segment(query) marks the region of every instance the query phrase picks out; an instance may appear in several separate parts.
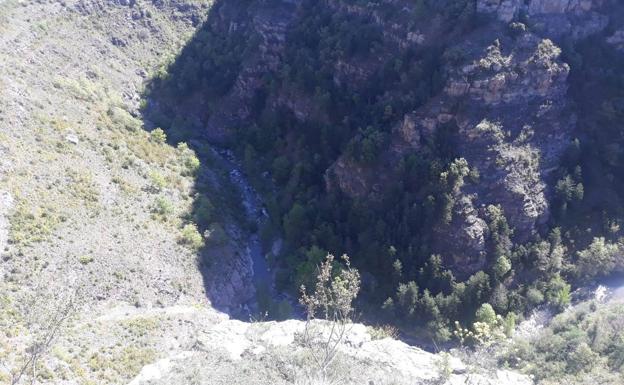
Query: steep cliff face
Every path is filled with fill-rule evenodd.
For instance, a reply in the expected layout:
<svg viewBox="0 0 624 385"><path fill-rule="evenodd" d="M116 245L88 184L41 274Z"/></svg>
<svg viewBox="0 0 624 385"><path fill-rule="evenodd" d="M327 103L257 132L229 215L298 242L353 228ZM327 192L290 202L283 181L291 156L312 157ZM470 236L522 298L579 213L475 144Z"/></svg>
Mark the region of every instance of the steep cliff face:
<svg viewBox="0 0 624 385"><path fill-rule="evenodd" d="M548 172L557 166L558 159L569 140L576 119L566 100L568 65L559 60L560 50L549 40L540 38L532 33L521 33L511 38L493 28L476 32L467 38L468 43L454 47L467 56L462 61L453 64L444 90L430 103L415 112L410 120L416 122L411 130L401 124L401 133L411 138L431 136L440 125L452 124L458 128L458 155L466 159L469 166L478 172L480 178L465 183L457 194L453 223L437 230L444 240L450 234L457 241L450 244L455 250L449 250L446 241L438 242L442 255L453 256L455 263L460 264L462 258L476 259L484 249L484 239L487 234L485 208L490 205L500 205L515 231L515 238L521 241L529 239L540 223L545 223L549 215L547 193ZM417 146L402 149L402 151L418 151ZM476 263L473 272L484 267ZM500 36L488 45L491 36Z"/></svg>
<svg viewBox="0 0 624 385"><path fill-rule="evenodd" d="M575 39L582 38L602 30L607 26L609 19L608 15L600 12L608 1L600 0L533 0L529 1L513 0L478 0L477 5L478 12L494 15L503 22L510 22L517 19L529 20L529 25L547 35L553 37L571 37Z"/></svg>
<svg viewBox="0 0 624 385"><path fill-rule="evenodd" d="M329 170L327 180L334 180L337 187L349 195L360 197L376 193L398 177L388 172L398 160L413 152L421 151L423 143L431 139L441 127L451 125L457 128L457 156L463 157L479 174L478 180L468 181L457 194L452 223L437 229L439 240L435 250L449 257L456 266L469 265L462 269L468 272L483 269L485 241L488 232L485 212L488 205L500 205L514 229L516 240L525 241L548 219L549 172L557 167L559 157L571 139L576 119L567 97L569 66L560 59L561 51L552 40L518 26L515 32L505 25L486 23L447 50L457 55L445 63L446 81L442 90L427 104L412 113L406 114L393 130L392 144L374 167L362 168L343 155ZM549 3L531 4L528 9L531 15L580 13L591 9L591 5L569 5L556 7ZM508 20L502 13L507 12L511 2L494 3L478 2L477 9L484 13L496 12L499 18ZM449 235L454 242L448 242Z"/></svg>
<svg viewBox="0 0 624 385"><path fill-rule="evenodd" d="M509 0L379 1L333 0L324 2L275 0L267 2L218 2L205 25L171 67L168 76L153 81L151 110L163 113L162 125L212 140L233 147L251 175L260 174L274 231L284 237L284 249L275 262L279 287L298 288L324 251L347 251L367 278L363 290L379 304L398 292L396 288L410 281L418 282L417 293L450 293L473 277L488 287L480 301L495 301L494 292L504 297L504 289L524 291L515 306L503 299L498 311L522 311L530 306L526 287L535 284L543 290L560 282L565 273L558 262L548 272L540 271L536 246L552 233L553 250L565 243L572 255L590 236L568 233L561 242L558 230L568 206L582 206L584 170L580 169L577 138L587 136L578 111L583 98L581 89L596 83L582 79L617 79L616 71L606 66L583 67L582 62L592 56L586 42L595 41L615 54L622 46L622 4L605 0ZM592 124L601 125L604 115L618 116L617 97L591 108L608 109ZM585 206L594 223L615 223L610 218L599 219L593 202ZM580 225L582 214L573 219ZM594 164L589 171L599 174Z"/></svg>

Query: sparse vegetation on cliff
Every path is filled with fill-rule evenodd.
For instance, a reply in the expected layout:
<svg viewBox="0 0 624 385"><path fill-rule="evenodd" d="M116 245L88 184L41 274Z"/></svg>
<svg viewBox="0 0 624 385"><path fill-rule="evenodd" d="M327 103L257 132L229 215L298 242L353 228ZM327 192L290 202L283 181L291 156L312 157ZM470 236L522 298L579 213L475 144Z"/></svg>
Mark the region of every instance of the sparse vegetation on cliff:
<svg viewBox="0 0 624 385"><path fill-rule="evenodd" d="M540 384L623 383L622 303L603 296L580 306L581 287L624 271L623 194L624 140L620 129L624 114L624 8L617 0L243 0L66 0L62 1L0 0L0 383L83 384L306 384L324 383L444 385L462 383L525 385L533 378ZM399 342L398 338L448 353L433 354ZM354 322L356 305L366 326ZM351 255L336 260L328 249ZM84 286L77 296L70 288Z"/></svg>

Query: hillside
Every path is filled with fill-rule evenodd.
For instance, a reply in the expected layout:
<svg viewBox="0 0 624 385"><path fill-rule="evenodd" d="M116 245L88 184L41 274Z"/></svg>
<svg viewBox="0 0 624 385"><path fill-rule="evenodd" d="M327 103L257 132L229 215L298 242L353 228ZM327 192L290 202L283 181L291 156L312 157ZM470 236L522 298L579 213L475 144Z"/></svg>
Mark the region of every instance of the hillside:
<svg viewBox="0 0 624 385"><path fill-rule="evenodd" d="M618 175L621 166L619 106L621 77L617 68L622 61L619 43L623 7L615 1L325 1L275 1L263 2L217 2L203 27L170 67L166 76L151 81L145 114L173 136L232 147L253 180L264 199L271 221L261 231L267 238L282 237L285 243L274 263L278 289L295 294L301 284L309 285L314 268L327 252L346 252L366 277L362 307L371 308L375 319L392 320L405 328L427 325L437 339L449 339L454 320L470 323L475 310L484 302L490 302L499 314L522 314L539 303L562 308L568 304L570 289L599 276L622 271L622 259L613 255L595 256L591 250L599 245L620 249L621 192ZM585 254L603 260L590 269Z"/></svg>
<svg viewBox="0 0 624 385"><path fill-rule="evenodd" d="M304 326L303 322L245 324L213 309L212 302L231 310L254 299L244 211L238 200L239 188L230 176L233 165L217 153L203 153L201 166L195 153L185 145L166 143L163 131L149 132L138 111L145 81L162 71L208 13L210 2L125 3L88 1L50 2L7 1L0 4L0 55L2 64L0 109L2 162L0 239L2 252L0 267L0 383L100 384L187 383L289 383L306 374L306 350L294 342L294 334ZM442 358L395 341L371 341L363 326L358 326L345 355L355 355L362 366L350 366L350 382L386 378L389 365L395 366L396 381L433 380L440 377ZM201 237L193 223L210 221L211 236ZM456 360L452 362L455 380L466 377L467 369ZM522 384L522 377L501 372L500 376L510 376ZM276 356L286 367L274 363Z"/></svg>
<svg viewBox="0 0 624 385"><path fill-rule="evenodd" d="M617 0L0 0L0 384L402 384L617 384L624 380L621 284L617 277L624 272L622 221L622 115L624 47L624 7ZM351 257L331 264L327 284L335 298L319 296L317 314L312 314L299 287L318 290L324 260L329 253ZM353 269L358 277L354 295L345 302L345 275Z"/></svg>

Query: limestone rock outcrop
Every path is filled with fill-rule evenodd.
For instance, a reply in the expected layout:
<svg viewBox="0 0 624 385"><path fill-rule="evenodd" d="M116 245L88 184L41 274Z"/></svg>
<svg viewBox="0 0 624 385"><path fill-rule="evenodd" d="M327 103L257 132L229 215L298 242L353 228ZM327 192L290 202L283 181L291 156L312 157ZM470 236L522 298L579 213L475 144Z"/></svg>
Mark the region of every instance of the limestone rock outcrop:
<svg viewBox="0 0 624 385"><path fill-rule="evenodd" d="M310 350L301 343L306 326L305 322L292 320L283 322L247 323L231 320L224 320L197 331L197 340L191 349L168 352L167 356L145 366L129 385L177 385L188 384L190 379L199 383L224 384L288 384L308 383L317 378ZM449 385L472 383L486 385L528 385L532 383L528 377L506 370L489 370L466 365L455 356L433 354L389 338L373 340L366 326L360 324L348 325L343 340L339 345L336 357L326 372L326 380L349 384L399 384L422 385L434 383ZM321 333L329 331L329 325L321 321L316 321L310 326Z"/></svg>

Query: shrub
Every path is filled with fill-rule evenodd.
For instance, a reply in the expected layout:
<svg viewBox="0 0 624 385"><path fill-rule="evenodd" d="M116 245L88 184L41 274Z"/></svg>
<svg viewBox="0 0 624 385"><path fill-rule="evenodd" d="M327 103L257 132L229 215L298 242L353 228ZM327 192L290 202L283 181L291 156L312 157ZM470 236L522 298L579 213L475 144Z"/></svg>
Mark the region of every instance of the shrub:
<svg viewBox="0 0 624 385"><path fill-rule="evenodd" d="M382 325L378 326L372 326L367 328L369 334L372 340L378 340L388 338L396 339L399 335L399 331L396 327L389 325Z"/></svg>
<svg viewBox="0 0 624 385"><path fill-rule="evenodd" d="M531 305L536 305L540 304L544 302L544 296L540 290L536 288L532 287L527 290L526 296L528 301Z"/></svg>
<svg viewBox="0 0 624 385"><path fill-rule="evenodd" d="M194 174L199 168L200 166L200 160L194 154L190 154L185 158L184 162L187 172L190 175Z"/></svg>
<svg viewBox="0 0 624 385"><path fill-rule="evenodd" d="M475 322L480 322L485 323L489 325L494 325L496 322L496 314L494 310L490 304L485 303L476 311L475 318Z"/></svg>
<svg viewBox="0 0 624 385"><path fill-rule="evenodd" d="M591 301L574 306L576 307L557 316L546 326L527 339L521 338L515 340L501 358L502 363L510 364L533 376L538 384L582 384L597 383L612 384L621 383L624 343L622 332L624 309L616 304L596 306Z"/></svg>
<svg viewBox="0 0 624 385"><path fill-rule="evenodd" d="M157 171L153 171L149 173L150 184L149 189L152 192L159 192L164 188L167 186L167 182L164 176L158 172Z"/></svg>
<svg viewBox="0 0 624 385"><path fill-rule="evenodd" d="M342 342L354 312L353 302L359 292L360 286L360 276L358 271L351 267L347 254L342 256L343 265L339 268L334 262L334 256L329 253L318 269L317 281L314 292L309 295L304 285L300 287L301 292L300 303L306 308L307 320L303 336L303 343L310 351L318 376L324 379L327 375L327 370L337 354L337 348ZM323 323L312 324L312 320L319 317L329 320L329 324Z"/></svg>
<svg viewBox="0 0 624 385"><path fill-rule="evenodd" d="M112 107L106 112L114 125L119 126L129 131L133 131L134 132L139 130L141 126L140 120L132 116L130 113L123 109L118 107Z"/></svg>
<svg viewBox="0 0 624 385"><path fill-rule="evenodd" d="M458 321L455 322L455 330L453 333L459 340L462 345L466 344L473 345L490 344L496 341L500 341L510 334L511 334L515 325L515 315L505 318L496 314L494 310L490 304L484 302L475 314L475 321L472 325L471 329L462 328Z"/></svg>
<svg viewBox="0 0 624 385"><path fill-rule="evenodd" d="M584 371L590 371L599 359L599 355L591 349L587 343L583 342L577 346L570 356L568 360L568 368L574 373L578 373Z"/></svg>
<svg viewBox="0 0 624 385"><path fill-rule="evenodd" d="M559 310L562 310L569 305L570 301L571 301L570 286L560 275L555 275L548 283L546 293L546 299L549 304L553 306Z"/></svg>
<svg viewBox="0 0 624 385"><path fill-rule="evenodd" d="M620 252L620 248L618 244L608 243L603 236L595 238L587 249L578 252L578 273L582 276L588 278L609 273L616 266L616 258Z"/></svg>
<svg viewBox="0 0 624 385"><path fill-rule="evenodd" d="M78 256L78 260L81 264L86 265L94 261L94 259L92 256L88 255L83 255L79 257Z"/></svg>
<svg viewBox="0 0 624 385"><path fill-rule="evenodd" d="M167 199L163 197L157 197L154 202L151 210L154 215L158 217L162 220L167 220L170 215L173 214L174 210L173 204Z"/></svg>
<svg viewBox="0 0 624 385"><path fill-rule="evenodd" d="M504 332L507 337L511 337L515 329L517 319L517 315L513 312L509 312L505 317L503 323L503 328Z"/></svg>
<svg viewBox="0 0 624 385"><path fill-rule="evenodd" d="M28 245L45 240L51 235L61 219L54 211L48 208L39 208L33 209L28 207L24 202L20 202L16 208L10 220L11 227L10 232L10 242L19 245Z"/></svg>
<svg viewBox="0 0 624 385"><path fill-rule="evenodd" d="M188 223L181 229L180 243L186 245L193 250L197 251L204 246L204 239L198 230L196 225L193 223Z"/></svg>
<svg viewBox="0 0 624 385"><path fill-rule="evenodd" d="M183 175L192 175L197 172L200 166L200 161L197 157L194 151L190 149L186 143L180 142L177 147L177 151L178 150L182 156L182 162L185 169L183 172Z"/></svg>
<svg viewBox="0 0 624 385"><path fill-rule="evenodd" d="M502 278L511 270L512 266L511 262L506 256L502 256L500 257L499 257L494 267L494 271L496 279L500 279Z"/></svg>
<svg viewBox="0 0 624 385"><path fill-rule="evenodd" d="M167 138L165 133L161 128L157 128L150 132L150 139L155 142L158 143L165 143Z"/></svg>
<svg viewBox="0 0 624 385"><path fill-rule="evenodd" d="M215 212L215 208L209 198L204 195L200 195L196 200L195 204L194 215L195 221L201 225L208 225L211 221Z"/></svg>

